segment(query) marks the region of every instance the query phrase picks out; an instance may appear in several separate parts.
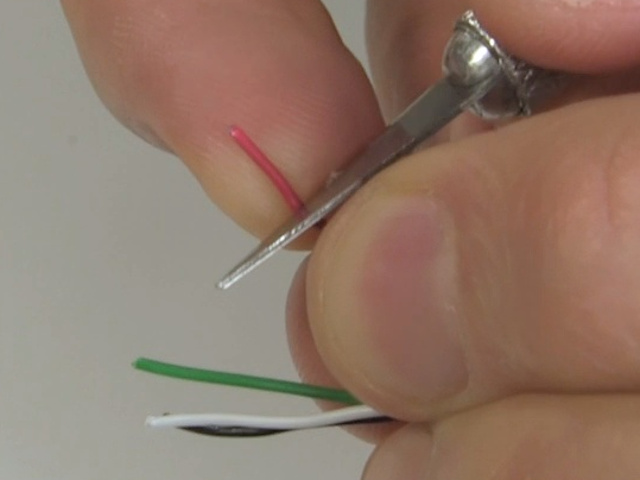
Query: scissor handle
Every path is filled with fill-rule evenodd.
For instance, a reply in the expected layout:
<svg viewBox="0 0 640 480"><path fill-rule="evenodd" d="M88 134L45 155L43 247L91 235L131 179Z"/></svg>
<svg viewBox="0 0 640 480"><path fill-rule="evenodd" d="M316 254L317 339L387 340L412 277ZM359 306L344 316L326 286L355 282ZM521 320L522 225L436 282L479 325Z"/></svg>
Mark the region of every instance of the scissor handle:
<svg viewBox="0 0 640 480"><path fill-rule="evenodd" d="M484 81L488 77L498 74L499 78L495 85L489 93L470 107L471 111L483 118L493 120L522 115L529 115L550 96L558 91L564 83L566 76L560 73L535 67L507 53L498 43L482 26L472 11L468 11L457 21L453 35L446 48L443 60L443 70L452 83L468 86Z"/></svg>

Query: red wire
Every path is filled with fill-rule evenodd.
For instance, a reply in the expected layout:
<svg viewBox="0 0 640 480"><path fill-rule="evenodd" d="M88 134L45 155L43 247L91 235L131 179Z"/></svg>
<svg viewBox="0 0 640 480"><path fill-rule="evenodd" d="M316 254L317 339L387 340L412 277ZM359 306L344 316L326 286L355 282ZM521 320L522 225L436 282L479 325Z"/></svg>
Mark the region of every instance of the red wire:
<svg viewBox="0 0 640 480"><path fill-rule="evenodd" d="M295 214L300 215L306 213L306 207L291 185L273 163L266 155L240 127L236 126L231 126L229 130L230 135L254 163L262 169L262 170L278 190L287 204Z"/></svg>

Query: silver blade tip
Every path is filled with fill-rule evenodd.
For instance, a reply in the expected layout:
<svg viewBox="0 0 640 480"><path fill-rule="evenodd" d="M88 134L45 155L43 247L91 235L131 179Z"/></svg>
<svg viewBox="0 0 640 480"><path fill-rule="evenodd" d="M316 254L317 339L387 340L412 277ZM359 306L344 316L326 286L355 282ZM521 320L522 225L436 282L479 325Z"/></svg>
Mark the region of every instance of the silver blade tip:
<svg viewBox="0 0 640 480"><path fill-rule="evenodd" d="M267 255L266 257L263 252L259 251L257 254L255 253L251 255L246 259L235 267L216 284L216 287L221 290L226 290L245 277L267 259Z"/></svg>
<svg viewBox="0 0 640 480"><path fill-rule="evenodd" d="M220 280L217 282L216 287L223 291L228 289L242 279L250 270L244 268L240 268L245 266L243 265L240 267L238 267L231 271Z"/></svg>
<svg viewBox="0 0 640 480"><path fill-rule="evenodd" d="M216 283L216 288L223 291L229 289L232 285L236 283L238 279L234 279L228 275L226 276Z"/></svg>

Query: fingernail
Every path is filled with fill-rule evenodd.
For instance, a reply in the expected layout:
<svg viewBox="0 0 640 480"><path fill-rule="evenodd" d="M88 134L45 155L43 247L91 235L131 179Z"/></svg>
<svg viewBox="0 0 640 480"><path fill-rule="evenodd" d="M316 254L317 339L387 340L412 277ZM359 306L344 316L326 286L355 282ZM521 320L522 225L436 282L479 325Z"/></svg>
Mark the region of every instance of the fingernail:
<svg viewBox="0 0 640 480"><path fill-rule="evenodd" d="M468 373L460 339L456 305L456 263L451 221L440 205L430 199L421 197L394 198L379 205L369 214L363 213L364 231L369 238L361 254L363 270L357 277L354 300L358 310L358 333L365 355L360 366L363 372L376 387L406 399L414 399L421 404L442 399L461 391L467 385Z"/></svg>

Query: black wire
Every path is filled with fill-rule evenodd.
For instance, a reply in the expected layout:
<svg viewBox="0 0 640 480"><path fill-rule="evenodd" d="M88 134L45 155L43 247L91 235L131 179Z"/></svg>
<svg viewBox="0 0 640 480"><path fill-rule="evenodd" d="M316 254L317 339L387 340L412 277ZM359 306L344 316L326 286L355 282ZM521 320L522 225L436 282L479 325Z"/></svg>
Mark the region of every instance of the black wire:
<svg viewBox="0 0 640 480"><path fill-rule="evenodd" d="M236 426L204 426L200 427L180 427L179 429L188 432L208 436L233 438L250 437L256 437L267 436L285 432L289 430L264 429L259 428Z"/></svg>
<svg viewBox="0 0 640 480"><path fill-rule="evenodd" d="M180 430L207 436L243 438L267 436L299 430L297 429L274 429L254 427L236 426L226 426L208 425L210 426L192 427L179 427ZM369 419L364 419L338 423L315 428L322 428L340 426L362 425L391 422L396 420L389 417L381 417L383 416Z"/></svg>

